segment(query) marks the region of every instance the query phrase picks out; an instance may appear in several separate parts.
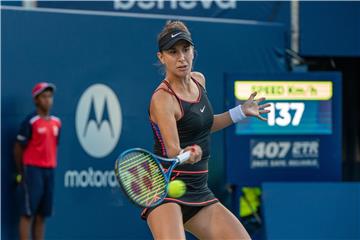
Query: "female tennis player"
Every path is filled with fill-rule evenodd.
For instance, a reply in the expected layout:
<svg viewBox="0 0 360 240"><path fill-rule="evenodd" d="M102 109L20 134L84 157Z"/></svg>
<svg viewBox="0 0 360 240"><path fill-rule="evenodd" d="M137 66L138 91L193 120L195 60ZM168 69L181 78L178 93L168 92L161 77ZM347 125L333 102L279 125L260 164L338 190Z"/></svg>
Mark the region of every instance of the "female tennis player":
<svg viewBox="0 0 360 240"><path fill-rule="evenodd" d="M267 120L259 114L270 112L265 109L269 104L258 105L265 98L255 99L256 93L251 94L248 100L242 105L237 106L224 113L215 115L214 114L205 89L206 84L204 75L198 72L192 72L194 53L194 45L188 28L180 21L168 21L158 36L158 50L157 57L165 69L165 78L156 89L151 99L149 113L155 141L154 152L158 155L171 158L184 151L191 151L191 157L186 163L176 167L172 174L172 180L179 179L185 182L187 189L186 194L178 199L167 197L162 204L153 208L145 208L141 215L147 222L155 239L185 239L185 229L201 239L250 239L248 233L236 217L222 205L207 186L208 172L208 163L210 155L210 133L220 130L249 116L257 117L262 120Z"/></svg>

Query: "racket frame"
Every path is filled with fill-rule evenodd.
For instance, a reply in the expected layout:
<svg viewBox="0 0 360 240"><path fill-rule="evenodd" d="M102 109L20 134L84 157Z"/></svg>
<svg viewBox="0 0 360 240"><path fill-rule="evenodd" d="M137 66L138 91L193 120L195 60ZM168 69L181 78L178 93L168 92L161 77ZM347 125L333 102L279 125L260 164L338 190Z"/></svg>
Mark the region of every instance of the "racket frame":
<svg viewBox="0 0 360 240"><path fill-rule="evenodd" d="M154 207L162 203L168 192L168 187L173 169L178 165L184 162L189 159L190 155L189 151L183 153L179 155L174 158L165 158L152 153L144 149L140 148L131 148L122 152L115 162L115 175L122 191L127 197L133 203L138 206L147 208L150 207ZM119 164L123 161L120 160L125 156L131 152L143 152L150 155L159 168L165 180L165 191L159 199L154 202L154 204L147 205L143 205L137 202L131 197L129 195L125 189L126 189L121 179L118 169ZM162 165L160 161L170 163L172 164L165 170Z"/></svg>

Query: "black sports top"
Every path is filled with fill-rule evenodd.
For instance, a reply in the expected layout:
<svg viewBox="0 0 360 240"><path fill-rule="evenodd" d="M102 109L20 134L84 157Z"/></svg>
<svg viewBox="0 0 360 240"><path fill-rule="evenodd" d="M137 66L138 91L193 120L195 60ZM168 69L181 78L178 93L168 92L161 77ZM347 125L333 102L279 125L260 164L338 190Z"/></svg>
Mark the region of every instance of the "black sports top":
<svg viewBox="0 0 360 240"><path fill-rule="evenodd" d="M193 102L186 101L177 96L171 87L169 83L165 80L162 82L166 85L168 89L162 88L157 89L162 89L173 95L177 100L182 111L182 117L176 122L181 148L196 144L200 146L203 152L201 160L194 164L183 164L176 167L175 170L182 171L208 171L208 162L210 155L210 133L213 122L213 109L208 99L206 91L201 84L197 82L193 77L192 79L196 84L199 90L199 95L197 100ZM154 136L154 153L160 156L168 157L158 125L150 120Z"/></svg>

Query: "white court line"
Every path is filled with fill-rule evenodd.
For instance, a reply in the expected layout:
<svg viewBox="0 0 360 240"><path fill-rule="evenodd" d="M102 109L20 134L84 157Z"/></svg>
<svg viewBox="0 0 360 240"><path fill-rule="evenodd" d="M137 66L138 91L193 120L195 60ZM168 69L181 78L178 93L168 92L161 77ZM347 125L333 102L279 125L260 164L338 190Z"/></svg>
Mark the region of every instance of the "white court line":
<svg viewBox="0 0 360 240"><path fill-rule="evenodd" d="M226 18L219 18L201 17L191 16L169 15L141 13L116 12L108 11L84 10L65 9L43 8L27 8L16 6L1 6L0 9L3 10L31 11L32 12L56 13L65 14L93 15L102 16L125 17L141 18L148 19L166 19L164 20L173 19L185 21L191 21L213 23L241 24L253 25L270 26L283 26L283 23L271 22L271 23L259 21L251 20L232 19Z"/></svg>

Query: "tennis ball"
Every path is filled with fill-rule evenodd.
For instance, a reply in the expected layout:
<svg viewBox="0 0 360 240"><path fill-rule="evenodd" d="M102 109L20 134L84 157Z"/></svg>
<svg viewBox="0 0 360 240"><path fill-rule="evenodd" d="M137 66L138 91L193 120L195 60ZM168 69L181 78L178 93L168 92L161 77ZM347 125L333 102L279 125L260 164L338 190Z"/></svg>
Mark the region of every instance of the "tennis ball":
<svg viewBox="0 0 360 240"><path fill-rule="evenodd" d="M18 174L16 176L16 182L19 183L22 181L22 175Z"/></svg>
<svg viewBox="0 0 360 240"><path fill-rule="evenodd" d="M170 182L168 186L168 194L169 196L174 198L178 198L184 195L186 191L186 186L184 182L180 180L174 180Z"/></svg>

